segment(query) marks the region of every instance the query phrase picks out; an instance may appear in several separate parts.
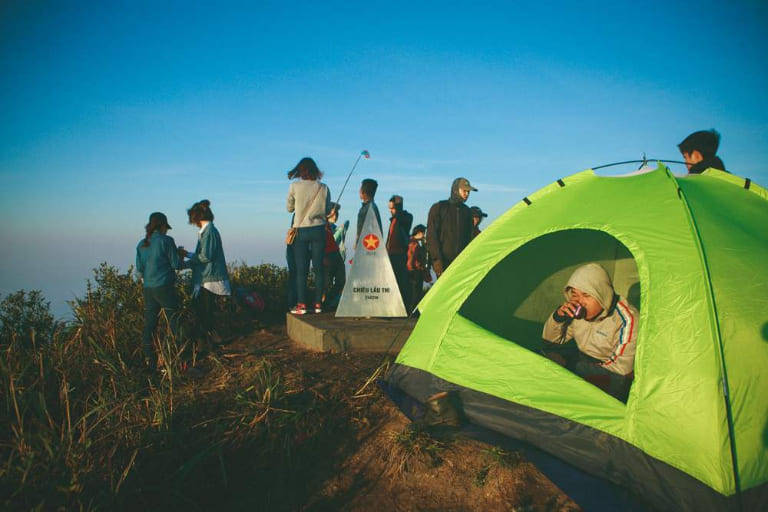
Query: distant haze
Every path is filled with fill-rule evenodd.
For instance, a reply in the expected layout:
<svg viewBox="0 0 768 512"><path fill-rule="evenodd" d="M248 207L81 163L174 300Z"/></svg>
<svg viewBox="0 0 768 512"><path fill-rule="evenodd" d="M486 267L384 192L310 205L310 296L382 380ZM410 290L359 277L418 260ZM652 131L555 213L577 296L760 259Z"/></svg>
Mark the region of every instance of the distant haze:
<svg viewBox="0 0 768 512"><path fill-rule="evenodd" d="M176 242L193 250L197 231L186 223L185 209L199 199L210 198L228 259L284 264L283 238L291 216L285 211L286 174L303 155L315 157L335 198L361 149L370 150L371 160L362 160L343 197L341 219L351 219L353 240L360 179L371 176L380 182L377 201L385 219L387 198L400 193L415 222L425 223L429 205L448 196L452 179L465 175L479 190L468 201L489 213L485 227L523 197L561 177L598 164L647 157L681 159L675 145L694 130L717 128L723 135L720 154L730 171L768 186L768 65L768 5L764 2L585 2L428 4L397 2L383 4L317 3L85 3L6 2L0 11L0 206L3 247L2 295L21 289L42 289L58 317L68 313L64 301L83 294L90 270L104 260L126 271L151 211L167 213ZM607 169L619 174L635 167Z"/></svg>

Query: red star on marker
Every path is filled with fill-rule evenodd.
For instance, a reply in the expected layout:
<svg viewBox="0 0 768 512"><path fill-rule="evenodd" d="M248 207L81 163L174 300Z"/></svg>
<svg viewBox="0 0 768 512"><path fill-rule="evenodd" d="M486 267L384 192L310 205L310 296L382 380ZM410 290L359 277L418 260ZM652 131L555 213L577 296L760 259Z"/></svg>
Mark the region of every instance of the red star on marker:
<svg viewBox="0 0 768 512"><path fill-rule="evenodd" d="M371 233L367 234L363 240L365 250L371 251L375 250L379 245L380 241L378 237Z"/></svg>

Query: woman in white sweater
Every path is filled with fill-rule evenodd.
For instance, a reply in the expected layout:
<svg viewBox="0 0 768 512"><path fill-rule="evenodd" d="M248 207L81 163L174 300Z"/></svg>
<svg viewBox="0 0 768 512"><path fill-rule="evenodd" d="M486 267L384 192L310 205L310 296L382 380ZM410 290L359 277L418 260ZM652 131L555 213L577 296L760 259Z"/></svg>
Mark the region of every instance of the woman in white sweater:
<svg viewBox="0 0 768 512"><path fill-rule="evenodd" d="M293 227L299 229L293 245L293 252L295 261L297 302L291 310L292 313L302 315L308 311L306 299L309 270L309 258L311 258L315 282L314 306L310 309L319 314L322 310L321 302L324 285L323 262L326 240L325 228L326 216L330 209L331 196L328 187L320 181L323 175L312 158L304 157L288 174L288 178L293 180L290 185L287 198L287 211L294 214Z"/></svg>

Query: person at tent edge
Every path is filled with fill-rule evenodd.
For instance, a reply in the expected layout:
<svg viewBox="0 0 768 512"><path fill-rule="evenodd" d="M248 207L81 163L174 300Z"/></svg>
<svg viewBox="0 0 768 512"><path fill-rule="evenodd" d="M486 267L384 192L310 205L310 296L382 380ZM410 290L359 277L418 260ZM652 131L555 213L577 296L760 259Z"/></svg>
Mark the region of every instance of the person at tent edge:
<svg viewBox="0 0 768 512"><path fill-rule="evenodd" d="M546 356L584 378L624 402L632 380L639 313L626 299L616 294L607 271L599 263L589 263L576 269L570 277L564 290L566 299L545 322L542 334L543 340L556 344L563 344L574 338L579 351L576 357L568 357L567 351L559 354L555 350L543 351Z"/></svg>
<svg viewBox="0 0 768 512"><path fill-rule="evenodd" d="M427 246L433 268L438 278L450 264L469 243L472 239L473 227L474 229L471 210L465 203L468 199L471 191L477 191L466 178L460 177L453 181L450 198L433 204L428 214L427 233Z"/></svg>
<svg viewBox="0 0 768 512"><path fill-rule="evenodd" d="M678 144L678 148L685 161L689 174L699 174L709 168L713 168L727 172L724 163L716 154L719 147L720 135L715 129L710 130L704 130L695 132L691 134Z"/></svg>

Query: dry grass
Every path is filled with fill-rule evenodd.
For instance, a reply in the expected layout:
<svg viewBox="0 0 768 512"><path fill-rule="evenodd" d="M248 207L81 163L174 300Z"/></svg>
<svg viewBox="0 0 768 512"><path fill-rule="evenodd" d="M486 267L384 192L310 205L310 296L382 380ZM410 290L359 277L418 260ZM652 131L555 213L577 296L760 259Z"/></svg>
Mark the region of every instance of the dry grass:
<svg viewBox="0 0 768 512"><path fill-rule="evenodd" d="M389 475L394 476L402 476L407 473L427 467L438 467L443 461L441 455L445 448L443 443L435 439L426 432L415 429L409 426L398 432L389 431L388 435L391 442L391 450L388 458L390 462Z"/></svg>
<svg viewBox="0 0 768 512"><path fill-rule="evenodd" d="M284 329L255 318L233 301L220 305L219 319L233 330L224 335L235 340L218 353L195 354L188 334L195 331L194 319L185 314L179 338L172 337L165 323L157 341L165 374L147 379L139 342L142 324L141 289L131 276L104 265L98 269L85 297L72 303L76 321L70 326L52 325L29 296L15 296L0 313L8 313L16 330L0 339L0 425L0 510L182 509L187 510L373 510L387 502L391 509L468 509L480 500L492 509L525 501L515 496L500 501L500 490L513 487L507 467L516 464L515 454L456 447L398 423L384 427L385 418L400 417L375 387L375 378L387 369L379 354L319 354L294 349L284 336ZM275 287L280 273L268 270L241 269L239 276L268 276ZM437 474L452 480L448 497L445 485L425 476ZM253 333L238 339L238 331ZM470 459L479 452L482 460Z"/></svg>
<svg viewBox="0 0 768 512"><path fill-rule="evenodd" d="M196 328L187 311L178 339L172 336L166 322L161 322L156 348L160 356L162 375L149 375L144 368L140 345L142 322L141 287L129 273L123 274L105 264L96 269L85 297L71 303L75 320L70 326L55 326L43 341L22 321L0 339L0 394L4 403L0 413L0 422L7 426L0 435L0 509L88 509L163 503L176 504L178 496L194 495L211 486L229 486L243 461L239 449L270 456L296 452L291 445L299 432L312 431L312 400L307 401L302 388L287 388L283 369L264 358L233 374L228 362L212 353L200 360L187 334ZM35 316L39 324L47 318L40 316L43 297L22 294L4 302L2 312L19 318ZM223 325L257 329L260 323L232 301L222 305L219 315ZM281 273L270 267L254 270L241 265L232 272L237 276L270 277L257 285L284 288ZM205 386L191 378L190 366L205 374ZM245 473L258 474L270 467L267 463L251 465ZM186 309L190 299L180 287ZM276 466L291 467L285 460ZM276 289L266 295L280 296Z"/></svg>

